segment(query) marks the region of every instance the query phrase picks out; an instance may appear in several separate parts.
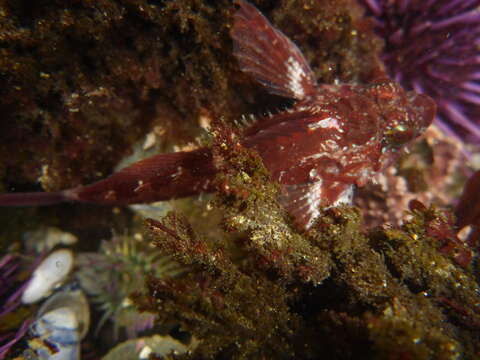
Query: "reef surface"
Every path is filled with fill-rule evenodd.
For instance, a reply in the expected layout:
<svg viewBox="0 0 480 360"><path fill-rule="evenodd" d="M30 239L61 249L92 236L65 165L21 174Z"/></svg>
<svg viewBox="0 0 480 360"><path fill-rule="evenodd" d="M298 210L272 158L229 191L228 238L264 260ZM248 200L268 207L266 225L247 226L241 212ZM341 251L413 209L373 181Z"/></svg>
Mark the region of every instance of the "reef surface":
<svg viewBox="0 0 480 360"><path fill-rule="evenodd" d="M112 232L142 239L186 269L173 277L162 278L153 270L144 276L145 286L141 292L136 286L128 297L137 308L155 315L156 326L187 344L196 343L187 354L168 357L191 359L475 359L480 356L480 325L478 244L463 241L452 210L471 171L462 157L461 144L434 132L429 133L374 186L361 190L355 208L341 207L324 212L309 232L299 232L276 200L279 187L271 181L259 157L252 151L236 147L231 136L237 133L235 122L243 114L260 114L291 105L289 101L266 93L248 76L241 73L232 53L230 30L235 6L229 1L182 0L178 1L117 0L28 2L1 0L0 9L0 191L58 190L88 183L105 176L149 134L154 134L158 151L172 151L208 143L224 164L217 178L217 195L171 202L168 215L154 219L132 209L67 204L45 208L0 209L0 250L6 253L25 253L24 232L53 225L78 236L75 252L97 251L101 240L112 238ZM252 2L302 49L319 82L369 82L381 65L382 39L375 35L371 21L364 17L363 8L353 0L285 0ZM119 341L106 335L114 325L110 320L97 338L94 325L83 342L83 352L91 358L100 358ZM36 310L20 308L12 317L18 326ZM20 355L27 343L20 341L10 354Z"/></svg>

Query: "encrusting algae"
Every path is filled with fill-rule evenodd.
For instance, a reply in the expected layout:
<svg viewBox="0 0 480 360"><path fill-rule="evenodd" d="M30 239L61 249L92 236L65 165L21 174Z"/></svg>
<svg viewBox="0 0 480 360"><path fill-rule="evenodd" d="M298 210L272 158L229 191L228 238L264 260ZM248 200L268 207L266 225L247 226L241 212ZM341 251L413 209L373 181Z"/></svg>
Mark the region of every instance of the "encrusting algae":
<svg viewBox="0 0 480 360"><path fill-rule="evenodd" d="M70 205L39 209L0 210L2 221L1 245L5 250L13 242L20 246L17 229L7 223L55 225L78 235L77 251L97 251L99 241L109 236L112 227L120 233L136 233L143 222L144 239L181 264L183 272L174 278L160 278L153 272L145 277L146 290L129 295L138 309L156 314L156 324L186 343L194 338L196 345L187 353L163 357L179 359L320 359L476 359L480 354L480 322L477 248L460 239L452 210L411 201L401 224L366 227L361 209L343 205L323 211L308 231L300 231L277 199L281 189L271 178L259 154L237 144L241 132L233 122L244 113L261 114L292 105L291 101L266 94L249 76L242 74L232 52L230 33L235 6L229 1L210 2L182 0L169 2L120 1L52 4L30 8L21 2L0 2L1 64L3 95L0 102L5 118L18 120L1 123L0 164L4 189L33 190L43 167L42 187L47 190L63 189L104 177L143 135L155 126L161 128L164 150L180 149L202 137L202 145L209 144L220 169L215 178L216 196L188 202L159 220L144 219L128 209ZM320 83L371 81L377 74L381 46L355 1L284 1L279 4L263 1L254 5L301 48ZM82 345L89 356L102 357L114 344L94 337L92 329ZM199 121L209 119L211 137L205 140ZM20 354L25 343L19 342L11 354ZM198 217L198 207L204 209L200 222Z"/></svg>

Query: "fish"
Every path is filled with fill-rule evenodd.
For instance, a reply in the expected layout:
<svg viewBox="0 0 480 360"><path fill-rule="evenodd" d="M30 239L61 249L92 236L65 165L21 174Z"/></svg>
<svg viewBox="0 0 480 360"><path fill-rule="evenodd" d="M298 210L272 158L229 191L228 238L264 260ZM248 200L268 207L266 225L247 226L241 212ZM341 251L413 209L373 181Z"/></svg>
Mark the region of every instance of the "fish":
<svg viewBox="0 0 480 360"><path fill-rule="evenodd" d="M348 83L320 84L301 51L287 36L274 26L255 6L244 0L234 0L235 10L231 34L234 55L241 70L252 77L267 92L293 101L293 105L285 110L266 116L260 116L244 130L240 145L257 152L270 173L270 179L280 185L279 202L291 216L295 225L304 230L309 230L323 210L343 204L351 205L355 187L363 186L397 159L400 153L432 123L436 110L436 103L427 95L405 90L381 69L377 77L366 84ZM56 192L0 194L0 206L33 206L55 204L61 202L81 202L108 205L122 205L154 202L196 195L215 191L214 180L219 170L215 163L211 148L202 147L195 150L161 154L140 161L92 184Z"/></svg>

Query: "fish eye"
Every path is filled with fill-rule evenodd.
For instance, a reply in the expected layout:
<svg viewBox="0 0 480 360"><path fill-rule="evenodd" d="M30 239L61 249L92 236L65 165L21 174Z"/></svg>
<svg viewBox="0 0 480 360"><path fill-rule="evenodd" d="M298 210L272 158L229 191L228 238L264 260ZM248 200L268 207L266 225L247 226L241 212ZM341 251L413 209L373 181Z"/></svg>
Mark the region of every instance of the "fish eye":
<svg viewBox="0 0 480 360"><path fill-rule="evenodd" d="M393 132L398 133L402 133L408 130L406 126L402 124L400 124L398 125L393 128Z"/></svg>
<svg viewBox="0 0 480 360"><path fill-rule="evenodd" d="M404 124L399 124L385 132L385 139L388 145L395 147L400 146L410 141L414 137L413 130Z"/></svg>

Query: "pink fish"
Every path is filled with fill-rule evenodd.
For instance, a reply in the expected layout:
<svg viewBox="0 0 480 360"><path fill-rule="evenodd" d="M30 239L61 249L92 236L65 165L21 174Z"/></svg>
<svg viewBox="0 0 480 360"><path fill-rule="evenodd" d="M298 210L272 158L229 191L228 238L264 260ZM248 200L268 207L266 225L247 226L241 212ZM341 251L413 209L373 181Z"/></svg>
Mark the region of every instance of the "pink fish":
<svg viewBox="0 0 480 360"><path fill-rule="evenodd" d="M376 174L392 163L405 145L424 132L434 118L436 105L428 96L406 91L385 75L369 84L317 84L313 73L298 47L268 21L254 6L243 0L235 0L239 8L235 14L231 33L235 55L242 70L249 74L269 92L296 101L290 109L259 119L245 131L241 144L258 152L271 175L271 179L281 185L280 201L300 228L309 229L322 209L343 204L351 204L354 188L365 184ZM67 201L112 205L121 205L165 200L214 191L212 181L218 171L214 163L211 149L205 147L192 151L158 155L138 162L96 183L56 192L0 194L0 206L44 205Z"/></svg>

